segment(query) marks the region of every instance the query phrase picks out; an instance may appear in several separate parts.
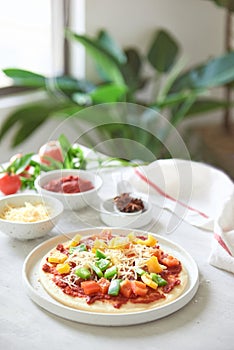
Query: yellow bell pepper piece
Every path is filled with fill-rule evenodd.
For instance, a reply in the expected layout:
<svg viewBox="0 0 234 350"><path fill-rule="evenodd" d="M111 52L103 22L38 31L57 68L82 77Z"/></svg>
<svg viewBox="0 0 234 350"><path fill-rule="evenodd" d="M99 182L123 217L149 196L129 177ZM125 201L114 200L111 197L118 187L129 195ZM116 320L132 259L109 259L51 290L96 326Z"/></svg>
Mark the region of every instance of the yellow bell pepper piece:
<svg viewBox="0 0 234 350"><path fill-rule="evenodd" d="M148 235L148 236L146 240L137 239L139 240L137 240L137 244L145 245L151 247L155 246L157 243L157 239L153 236L149 234Z"/></svg>
<svg viewBox="0 0 234 350"><path fill-rule="evenodd" d="M93 246L93 247L95 250L98 249L103 249L107 248L107 245L103 240L99 239L95 239Z"/></svg>
<svg viewBox="0 0 234 350"><path fill-rule="evenodd" d="M69 245L69 247L74 247L78 245L82 237L80 234L76 234L71 241Z"/></svg>
<svg viewBox="0 0 234 350"><path fill-rule="evenodd" d="M152 256L146 263L149 273L160 273L163 269L161 265L160 265L156 256Z"/></svg>
<svg viewBox="0 0 234 350"><path fill-rule="evenodd" d="M61 274L69 273L70 271L70 267L68 263L62 263L64 264L59 264L56 266L56 270Z"/></svg>
<svg viewBox="0 0 234 350"><path fill-rule="evenodd" d="M67 255L64 254L58 251L58 252L53 253L52 255L48 257L48 262L52 263L56 263L58 264L62 263L68 258Z"/></svg>
<svg viewBox="0 0 234 350"><path fill-rule="evenodd" d="M136 237L134 233L135 232L130 232L127 236L130 242L131 242L135 243L136 241Z"/></svg>
<svg viewBox="0 0 234 350"><path fill-rule="evenodd" d="M128 237L125 237L117 236L113 238L109 241L108 248L113 249L124 249L129 245L129 241Z"/></svg>
<svg viewBox="0 0 234 350"><path fill-rule="evenodd" d="M147 274L143 274L141 277L142 281L148 286L151 288L156 290L158 286L158 284L151 279L151 277Z"/></svg>

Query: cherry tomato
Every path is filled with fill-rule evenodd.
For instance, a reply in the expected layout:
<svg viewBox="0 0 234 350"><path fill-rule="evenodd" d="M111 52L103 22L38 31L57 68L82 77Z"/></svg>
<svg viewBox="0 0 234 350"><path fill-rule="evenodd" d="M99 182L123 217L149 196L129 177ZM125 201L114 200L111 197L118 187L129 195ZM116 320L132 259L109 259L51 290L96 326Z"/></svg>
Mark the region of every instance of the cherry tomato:
<svg viewBox="0 0 234 350"><path fill-rule="evenodd" d="M41 146L41 147L39 151L39 156L42 163L49 165L50 163L49 159L46 159L46 157L49 157L57 161L63 162L63 157L60 145L58 141L51 141Z"/></svg>
<svg viewBox="0 0 234 350"><path fill-rule="evenodd" d="M21 185L21 181L19 175L6 173L4 173L0 175L0 191L6 195L14 194L15 193L20 189Z"/></svg>

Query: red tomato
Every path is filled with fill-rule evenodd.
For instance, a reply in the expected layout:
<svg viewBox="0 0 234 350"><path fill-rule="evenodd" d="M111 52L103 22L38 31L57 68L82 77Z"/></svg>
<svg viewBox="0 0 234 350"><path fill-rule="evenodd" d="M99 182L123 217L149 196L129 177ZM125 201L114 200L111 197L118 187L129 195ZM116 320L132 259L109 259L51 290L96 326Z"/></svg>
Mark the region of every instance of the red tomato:
<svg viewBox="0 0 234 350"><path fill-rule="evenodd" d="M0 175L0 191L6 195L14 194L15 193L20 189L21 185L21 181L19 175L6 173L4 173Z"/></svg>
<svg viewBox="0 0 234 350"><path fill-rule="evenodd" d="M57 161L63 162L63 158L62 151L60 145L58 141L51 141L41 146L41 147L39 151L39 156L42 163L49 165L50 163L49 159L46 159L46 157L49 157Z"/></svg>

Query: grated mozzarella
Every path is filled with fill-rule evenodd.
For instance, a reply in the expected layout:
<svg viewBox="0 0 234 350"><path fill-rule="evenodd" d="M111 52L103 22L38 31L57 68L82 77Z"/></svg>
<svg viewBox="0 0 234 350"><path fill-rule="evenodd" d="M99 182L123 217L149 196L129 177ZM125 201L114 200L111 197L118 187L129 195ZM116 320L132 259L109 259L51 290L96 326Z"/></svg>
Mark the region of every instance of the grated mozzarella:
<svg viewBox="0 0 234 350"><path fill-rule="evenodd" d="M137 244L130 244L129 248L125 249L113 249L107 248L103 250L104 254L111 260L112 265L116 265L118 273L112 278L128 279L137 279L136 267L144 267L149 259L153 254L155 252L155 248L149 247L143 245ZM73 252L68 258L67 263L72 262L76 264L69 275L63 277L62 280L67 283L71 286L76 286L75 281L79 279L75 273L75 270L80 267L86 267L90 268L90 264L95 263L98 259L92 251Z"/></svg>
<svg viewBox="0 0 234 350"><path fill-rule="evenodd" d="M27 223L40 221L45 220L49 218L49 211L47 207L41 203L37 203L33 204L28 202L25 202L24 206L19 207L15 207L8 205L6 206L0 216L1 219L16 222L22 222Z"/></svg>

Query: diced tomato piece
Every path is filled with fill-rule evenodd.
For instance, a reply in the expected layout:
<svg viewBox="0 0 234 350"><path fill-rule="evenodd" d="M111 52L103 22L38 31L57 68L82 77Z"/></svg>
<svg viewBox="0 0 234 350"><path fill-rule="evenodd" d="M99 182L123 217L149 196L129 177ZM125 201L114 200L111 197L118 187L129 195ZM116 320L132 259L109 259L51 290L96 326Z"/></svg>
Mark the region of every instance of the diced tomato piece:
<svg viewBox="0 0 234 350"><path fill-rule="evenodd" d="M81 282L81 286L84 291L84 292L86 295L90 295L98 293L101 291L100 285L95 281L89 280L91 281L85 281Z"/></svg>
<svg viewBox="0 0 234 350"><path fill-rule="evenodd" d="M123 281L120 284L120 293L124 296L128 298L129 298L132 292L132 286L131 281L130 281L127 279Z"/></svg>
<svg viewBox="0 0 234 350"><path fill-rule="evenodd" d="M176 266L180 264L179 260L174 257L170 255L167 256L162 259L162 263L167 266L169 267Z"/></svg>
<svg viewBox="0 0 234 350"><path fill-rule="evenodd" d="M131 285L133 293L138 296L144 296L146 295L148 290L147 291L147 287L143 282L137 281L131 281Z"/></svg>
<svg viewBox="0 0 234 350"><path fill-rule="evenodd" d="M103 277L99 279L98 282L97 282L100 287L100 290L102 294L106 294L108 293L108 289L110 284L110 281Z"/></svg>

